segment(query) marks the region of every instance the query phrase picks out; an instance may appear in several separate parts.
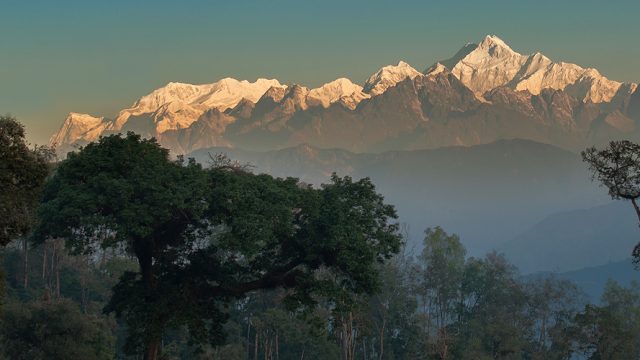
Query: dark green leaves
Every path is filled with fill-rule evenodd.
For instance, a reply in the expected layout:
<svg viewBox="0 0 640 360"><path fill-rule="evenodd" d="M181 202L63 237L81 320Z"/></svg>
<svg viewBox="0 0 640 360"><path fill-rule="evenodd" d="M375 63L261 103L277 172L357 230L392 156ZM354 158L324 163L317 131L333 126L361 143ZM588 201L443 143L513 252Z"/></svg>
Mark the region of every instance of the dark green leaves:
<svg viewBox="0 0 640 360"><path fill-rule="evenodd" d="M26 235L33 223L33 213L37 202L40 189L49 171L48 163L51 153L45 148L29 148L25 140L24 127L13 118L8 116L0 116L0 245L5 245L14 238Z"/></svg>
<svg viewBox="0 0 640 360"><path fill-rule="evenodd" d="M51 180L44 189L43 202L39 212L41 225L36 233L37 239L42 240L47 236L67 238L72 248L77 251L89 251L94 246L124 246L135 251L143 251L141 242L151 242L150 247L160 248L174 242L187 227L198 218L204 209L205 178L200 167L192 163L186 166L169 160L168 151L158 146L155 140L144 140L130 132L126 137L112 136L101 138L99 142L88 145L79 152L69 154L68 159L62 162Z"/></svg>
<svg viewBox="0 0 640 360"><path fill-rule="evenodd" d="M124 276L116 287L107 309L126 319L132 335L131 351L156 342L168 328L187 327L195 340L216 343L223 338L221 323L226 319L223 305L252 291L285 287L292 304L310 304L315 296L330 296L351 292L373 292L378 286L378 263L398 252L401 243L396 224L391 223L396 217L394 208L384 202L369 179L354 181L350 177L340 178L334 175L331 183L319 189L302 185L294 178L280 179L265 175L255 175L226 164L205 170L192 161L170 161L168 151L160 147L155 140L145 140L130 132L127 136L112 135L89 145L65 159L45 187L36 239L41 241L47 237L64 237L76 252L90 252L99 247L125 250L137 257L141 273Z"/></svg>

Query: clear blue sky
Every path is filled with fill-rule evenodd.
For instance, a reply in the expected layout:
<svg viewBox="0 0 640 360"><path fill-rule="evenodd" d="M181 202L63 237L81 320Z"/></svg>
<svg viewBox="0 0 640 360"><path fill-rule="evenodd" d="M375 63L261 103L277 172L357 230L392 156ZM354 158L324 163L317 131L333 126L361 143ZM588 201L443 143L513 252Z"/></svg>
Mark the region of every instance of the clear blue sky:
<svg viewBox="0 0 640 360"><path fill-rule="evenodd" d="M551 58L597 68L612 80L640 81L640 30L638 23L640 0L583 1L556 0L518 1L375 1L301 1L280 0L244 1L142 1L0 0L0 113L11 113L25 124L31 141L44 144L70 111L112 116L141 96L170 81L201 83L213 82L225 76L253 80L258 77L272 77L286 83L295 82L312 87L343 76L360 83L381 66L403 60L421 70L438 60L452 56L465 42L478 42L487 34L496 34L521 53L541 51Z"/></svg>

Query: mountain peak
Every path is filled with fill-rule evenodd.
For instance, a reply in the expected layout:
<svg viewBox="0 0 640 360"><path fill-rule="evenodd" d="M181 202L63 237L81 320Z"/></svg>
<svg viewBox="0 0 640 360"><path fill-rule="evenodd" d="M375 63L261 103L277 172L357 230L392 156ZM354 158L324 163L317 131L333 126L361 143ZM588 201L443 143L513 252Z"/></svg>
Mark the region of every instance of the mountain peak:
<svg viewBox="0 0 640 360"><path fill-rule="evenodd" d="M512 52L514 52L504 41L497 36L495 35L487 35L483 40L483 41L478 44L478 47L482 49L488 49L496 47L500 47L508 50Z"/></svg>
<svg viewBox="0 0 640 360"><path fill-rule="evenodd" d="M364 92L372 95L373 96L381 94L389 88L394 86L398 83L408 78L412 79L422 74L407 63L403 61L399 61L397 65L388 65L383 67L370 77L365 83L364 88Z"/></svg>
<svg viewBox="0 0 640 360"><path fill-rule="evenodd" d="M338 78L328 83L322 85L320 88L331 88L336 87L345 88L349 90L352 90L361 89L362 87L352 82L350 79L342 77L343 78Z"/></svg>
<svg viewBox="0 0 640 360"><path fill-rule="evenodd" d="M590 101L595 103L610 102L620 89L621 83L610 80L603 76L596 69L583 68L575 64L561 62L555 63L539 52L529 55L523 55L513 50L501 39L494 35L487 35L476 47L467 45L453 57L443 62L460 81L476 93L479 99L492 90L505 86L518 91L528 91L536 96L544 89L566 90L571 95L583 101Z"/></svg>
<svg viewBox="0 0 640 360"><path fill-rule="evenodd" d="M309 91L308 97L309 105L320 105L326 108L335 102L341 101L346 106L351 109L354 109L361 100L368 97L368 95L363 93L363 88L346 78L339 78Z"/></svg>
<svg viewBox="0 0 640 360"><path fill-rule="evenodd" d="M433 76L437 75L441 73L445 73L449 71L446 66L439 62L438 62L432 66L425 71L425 75L429 76Z"/></svg>
<svg viewBox="0 0 640 360"><path fill-rule="evenodd" d="M466 46L453 58L446 61L450 63L456 61L450 67L452 74L456 76L459 80L476 93L477 96L482 97L485 93L494 89L508 84L518 75L529 58L514 51L502 40L496 36L492 35L488 35L476 47Z"/></svg>
<svg viewBox="0 0 640 360"><path fill-rule="evenodd" d="M91 115L74 112L70 112L58 132L53 135L50 139L50 146L54 147L63 146L63 147L73 143L79 140L92 141L98 139L102 132L111 127L112 122L102 117L96 117Z"/></svg>

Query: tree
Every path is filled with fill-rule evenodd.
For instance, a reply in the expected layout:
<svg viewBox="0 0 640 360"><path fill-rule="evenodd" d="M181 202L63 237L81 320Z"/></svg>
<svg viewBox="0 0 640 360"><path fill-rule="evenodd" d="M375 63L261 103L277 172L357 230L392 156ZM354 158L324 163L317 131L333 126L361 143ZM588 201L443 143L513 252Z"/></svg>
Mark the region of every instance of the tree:
<svg viewBox="0 0 640 360"><path fill-rule="evenodd" d="M75 304L66 300L50 302L38 301L26 304L12 304L7 306L3 319L0 323L0 340L2 352L11 359L20 360L60 360L71 359L104 360L113 359L115 342L111 332L111 321L94 316L83 314Z"/></svg>
<svg viewBox="0 0 640 360"><path fill-rule="evenodd" d="M578 289L576 285L567 280L563 280L551 275L532 279L525 284L525 289L527 297L527 311L532 327L529 352L529 358L536 359L547 359L568 360L573 358L575 349L574 342L570 335L574 319L584 302L584 294Z"/></svg>
<svg viewBox="0 0 640 360"><path fill-rule="evenodd" d="M288 304L297 305L313 304L313 295L334 294L336 287L357 293L376 290L378 279L375 264L383 261L399 251L401 242L397 225L390 222L397 217L394 208L384 202L368 178L354 182L350 177L340 178L334 175L331 183L318 189L300 185L296 179L277 179L267 175L256 175L229 166L204 169L192 160L170 161L168 150L161 148L154 139L145 140L132 133L123 136L115 135L104 137L69 155L45 186L35 239L41 241L47 237L64 237L74 252L89 253L99 248L112 248L129 252L137 258L140 269L138 273L125 273L113 290L113 295L106 309L126 319L130 335L127 348L131 353L144 349L146 359L158 359L162 335L168 328L187 327L194 342L221 343L224 339L223 325L227 317L223 305L252 291L282 287L287 290ZM316 275L319 270L331 271L340 280L335 285Z"/></svg>
<svg viewBox="0 0 640 360"><path fill-rule="evenodd" d="M32 225L34 208L35 209L40 188L48 174L48 160L47 153L44 148L30 149L26 143L24 127L13 118L9 116L0 116L0 246L5 245L10 241L20 236L26 235Z"/></svg>
<svg viewBox="0 0 640 360"><path fill-rule="evenodd" d="M573 330L575 340L578 346L578 352L586 358L595 360L606 359L636 359L640 357L640 286L634 282L630 288L624 288L612 281L608 281L602 299L603 306L587 305L582 313L576 315L575 326Z"/></svg>
<svg viewBox="0 0 640 360"><path fill-rule="evenodd" d="M464 271L466 250L460 242L460 238L456 234L449 235L440 227L425 229L424 248L418 259L414 273L416 277L415 282L415 290L419 297L423 308L422 314L425 318L423 322L424 343L428 344L431 336L435 337L435 343L429 345L428 352L436 354L437 358L444 359L450 358L449 349L452 336L449 332L448 325L455 321L461 297L461 287Z"/></svg>
<svg viewBox="0 0 640 360"><path fill-rule="evenodd" d="M588 163L593 179L598 181L604 186L608 188L609 195L614 199L622 199L631 201L640 222L640 206L637 201L640 197L640 145L627 141L611 141L608 148L599 150L594 147L589 148L581 153L583 160ZM634 247L632 254L637 265L640 261L640 243Z"/></svg>
<svg viewBox="0 0 640 360"><path fill-rule="evenodd" d="M453 340L451 352L452 358L461 359L518 359L527 347L530 337L528 333L532 327L531 321L526 313L527 297L522 283L517 280L515 267L507 262L503 256L495 253L490 253L483 259L470 258L465 266L462 284L462 299L459 320L450 326L452 332L457 335Z"/></svg>
<svg viewBox="0 0 640 360"><path fill-rule="evenodd" d="M365 357L373 359L401 359L410 357L415 351L417 328L417 323L415 314L417 307L416 296L412 292L409 276L410 259L401 253L381 266L380 277L383 285L381 289L367 299L368 309L368 317L371 329L369 337L371 350L365 351ZM369 352L370 356L366 356L366 352Z"/></svg>
<svg viewBox="0 0 640 360"><path fill-rule="evenodd" d="M13 239L26 236L32 226L37 199L42 185L49 171L48 164L51 152L43 147L29 148L26 142L24 127L15 118L8 116L0 116L0 247L7 244ZM24 247L26 268L27 249L25 240ZM0 272L0 284L4 281L1 270ZM24 278L25 285L28 278L25 273ZM0 285L0 297L2 296L2 285Z"/></svg>
<svg viewBox="0 0 640 360"><path fill-rule="evenodd" d="M47 183L43 192L43 201L39 211L39 225L35 232L35 240L41 242L48 237L65 237L68 245L76 254L81 253L89 254L101 248L113 248L131 253L137 258L144 287L136 291L150 309L162 299L158 283L158 271L154 265L162 256L162 252L187 241L187 229L205 211L204 192L207 183L200 167L193 163L185 164L169 161L168 151L159 147L154 140L144 140L130 132L126 137L112 136L103 138L97 143L90 144L77 153L70 153ZM157 317L148 317L146 329L147 357L151 359L155 358L159 345L158 334L166 321Z"/></svg>

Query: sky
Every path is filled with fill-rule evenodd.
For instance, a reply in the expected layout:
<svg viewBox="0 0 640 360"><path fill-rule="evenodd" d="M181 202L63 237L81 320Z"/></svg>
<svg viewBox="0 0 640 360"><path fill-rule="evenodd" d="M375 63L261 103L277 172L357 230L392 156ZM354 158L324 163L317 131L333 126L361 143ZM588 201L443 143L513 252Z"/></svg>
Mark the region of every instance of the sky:
<svg viewBox="0 0 640 360"><path fill-rule="evenodd" d="M0 0L0 114L12 114L27 127L28 140L45 145L69 112L88 113L97 116L114 117L119 110L132 104L136 99L169 82L212 83L226 76L254 81L257 77L276 78L284 83L296 83L314 87L340 77L346 77L360 84L380 67L404 60L420 71L438 61L450 57L467 42L479 42L488 34L496 34L521 54L540 51L552 59L596 68L607 77L621 81L640 82L640 30L637 17L640 12L640 0L617 0L455 1L376 0L336 1L246 0L222 1L210 0L156 1Z"/></svg>

